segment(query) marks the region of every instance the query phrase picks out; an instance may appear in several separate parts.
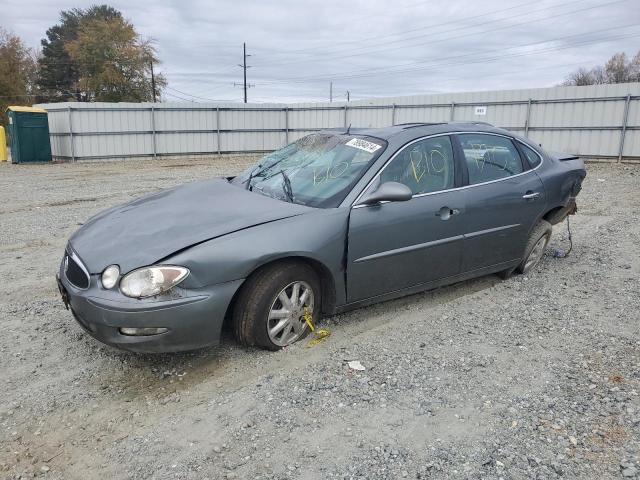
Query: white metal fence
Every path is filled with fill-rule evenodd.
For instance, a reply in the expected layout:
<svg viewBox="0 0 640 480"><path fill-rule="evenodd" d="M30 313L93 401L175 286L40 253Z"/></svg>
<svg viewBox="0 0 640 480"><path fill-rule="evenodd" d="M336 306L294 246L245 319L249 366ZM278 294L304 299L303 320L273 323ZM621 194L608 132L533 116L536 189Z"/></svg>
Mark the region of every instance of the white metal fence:
<svg viewBox="0 0 640 480"><path fill-rule="evenodd" d="M380 127L410 122L485 121L528 137L550 150L562 151L594 159L640 161L640 83L448 94L377 99L350 102L287 104L120 103L67 103L38 105L48 111L52 150L55 160L81 160L172 155L189 155L272 151L304 135L324 128L347 127Z"/></svg>

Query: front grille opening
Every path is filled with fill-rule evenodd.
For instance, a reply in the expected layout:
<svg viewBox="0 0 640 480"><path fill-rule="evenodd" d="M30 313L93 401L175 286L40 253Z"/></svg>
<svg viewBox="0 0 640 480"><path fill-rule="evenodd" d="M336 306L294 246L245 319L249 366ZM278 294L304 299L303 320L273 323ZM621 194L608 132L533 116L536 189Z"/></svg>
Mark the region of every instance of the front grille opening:
<svg viewBox="0 0 640 480"><path fill-rule="evenodd" d="M66 276L70 283L74 285L79 288L84 289L88 288L90 280L89 278L82 268L71 256L67 255L66 258L66 267L65 272Z"/></svg>

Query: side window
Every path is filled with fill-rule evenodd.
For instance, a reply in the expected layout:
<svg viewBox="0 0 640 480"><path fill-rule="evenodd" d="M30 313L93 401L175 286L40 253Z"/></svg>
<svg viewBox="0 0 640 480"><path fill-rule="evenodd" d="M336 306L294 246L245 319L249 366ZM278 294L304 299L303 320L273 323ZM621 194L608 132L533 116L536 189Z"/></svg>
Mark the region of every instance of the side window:
<svg viewBox="0 0 640 480"><path fill-rule="evenodd" d="M495 135L473 134L460 134L459 136L469 173L469 184L476 184L496 180L518 174L523 172L522 160L515 146L510 139Z"/></svg>
<svg viewBox="0 0 640 480"><path fill-rule="evenodd" d="M531 148L524 144L525 143L520 143L521 150L522 150L531 168L535 168L541 163L541 159L540 155Z"/></svg>
<svg viewBox="0 0 640 480"><path fill-rule="evenodd" d="M439 191L454 188L454 164L451 140L449 136L440 136L421 140L405 147L384 170L380 177L381 182L394 181L407 185L412 191L414 195Z"/></svg>

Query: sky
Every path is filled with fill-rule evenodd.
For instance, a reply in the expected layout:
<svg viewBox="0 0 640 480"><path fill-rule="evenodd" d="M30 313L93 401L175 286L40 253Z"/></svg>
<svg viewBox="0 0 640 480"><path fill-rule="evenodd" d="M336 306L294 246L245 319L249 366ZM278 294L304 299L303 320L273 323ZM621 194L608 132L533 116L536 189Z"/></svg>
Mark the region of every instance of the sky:
<svg viewBox="0 0 640 480"><path fill-rule="evenodd" d="M443 0L326 0L320 1L286 0L251 2L236 0L156 0L152 2L111 0L109 4L118 9L133 23L142 37L152 39L162 63L156 67L169 81L162 98L167 101L243 101L242 81L243 41L247 46L248 97L250 102L283 102L328 101L332 82L334 101L355 100L379 97L469 91L545 87L557 85L571 72L581 67L589 68L604 63L614 53L624 51L631 57L640 50L640 0L485 0L481 1ZM3 0L0 26L17 34L31 47L38 48L47 28L59 22L59 11L76 7L87 8L97 1Z"/></svg>

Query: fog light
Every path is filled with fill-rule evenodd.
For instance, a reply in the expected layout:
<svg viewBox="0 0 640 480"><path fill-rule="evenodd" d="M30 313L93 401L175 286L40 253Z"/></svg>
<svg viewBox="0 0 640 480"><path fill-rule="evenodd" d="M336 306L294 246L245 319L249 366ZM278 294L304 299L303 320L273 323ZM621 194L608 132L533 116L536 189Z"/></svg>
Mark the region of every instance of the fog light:
<svg viewBox="0 0 640 480"><path fill-rule="evenodd" d="M152 328L149 327L145 328L120 328L119 330L121 334L131 336L137 336L156 335L168 332L168 328Z"/></svg>
<svg viewBox="0 0 640 480"><path fill-rule="evenodd" d="M105 289L110 289L114 287L117 283L119 278L120 273L118 265L111 265L106 268L103 272L101 278L102 284Z"/></svg>

